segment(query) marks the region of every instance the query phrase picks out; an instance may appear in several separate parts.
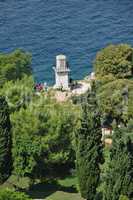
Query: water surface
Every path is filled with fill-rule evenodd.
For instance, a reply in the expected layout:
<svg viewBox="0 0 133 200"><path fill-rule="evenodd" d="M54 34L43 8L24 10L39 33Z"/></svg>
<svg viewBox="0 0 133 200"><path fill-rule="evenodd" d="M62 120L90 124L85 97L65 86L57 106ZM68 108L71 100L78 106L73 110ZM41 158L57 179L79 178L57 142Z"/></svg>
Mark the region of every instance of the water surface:
<svg viewBox="0 0 133 200"><path fill-rule="evenodd" d="M21 48L31 52L33 56L32 64L34 76L37 81L46 81L50 84L52 84L54 80L54 75L51 67L54 65L56 55L62 53L67 55L68 57L71 69L71 76L76 79L81 79L91 71L92 71L92 62L95 57L97 51L109 44L114 43L128 43L133 45L133 0L0 0L0 52L9 52L17 48Z"/></svg>

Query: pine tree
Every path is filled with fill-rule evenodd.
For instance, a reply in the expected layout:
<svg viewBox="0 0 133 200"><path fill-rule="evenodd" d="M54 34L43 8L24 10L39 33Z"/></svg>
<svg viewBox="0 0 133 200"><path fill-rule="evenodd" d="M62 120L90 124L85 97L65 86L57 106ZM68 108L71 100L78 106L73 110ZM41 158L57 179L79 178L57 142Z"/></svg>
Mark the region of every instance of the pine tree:
<svg viewBox="0 0 133 200"><path fill-rule="evenodd" d="M10 176L11 172L12 161L11 158L11 126L10 122L9 113L7 102L6 102L4 97L0 97L0 183L2 183Z"/></svg>
<svg viewBox="0 0 133 200"><path fill-rule="evenodd" d="M106 178L105 195L105 199L108 200L118 200L122 194L126 196L130 199L133 194L133 149L133 145L131 140L129 136L125 137L126 135L125 131L127 131L127 129L123 128L116 128L116 129L113 136L113 142L112 147L110 153L110 159L109 168L107 172Z"/></svg>
<svg viewBox="0 0 133 200"><path fill-rule="evenodd" d="M77 138L76 158L77 174L78 175L79 187L81 194L82 197L88 200L94 200L94 199L96 195L96 189L99 183L100 175L100 166L99 168L100 163L103 163L102 145L101 138L102 136L101 131L101 127L100 116L97 107L97 103L96 98L95 91L92 90L88 95L86 100L87 101L83 103L82 108L82 112L81 127L77 132L76 138Z"/></svg>

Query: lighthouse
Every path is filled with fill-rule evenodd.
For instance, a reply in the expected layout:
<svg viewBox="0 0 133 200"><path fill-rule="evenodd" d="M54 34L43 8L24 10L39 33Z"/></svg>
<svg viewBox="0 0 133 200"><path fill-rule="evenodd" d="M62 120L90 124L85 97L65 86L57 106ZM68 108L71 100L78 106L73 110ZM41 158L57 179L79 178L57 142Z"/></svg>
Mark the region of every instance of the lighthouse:
<svg viewBox="0 0 133 200"><path fill-rule="evenodd" d="M55 85L54 87L59 89L68 90L69 90L69 75L70 69L68 67L67 59L65 55L59 55L57 56L56 57L56 66L54 67L55 77Z"/></svg>

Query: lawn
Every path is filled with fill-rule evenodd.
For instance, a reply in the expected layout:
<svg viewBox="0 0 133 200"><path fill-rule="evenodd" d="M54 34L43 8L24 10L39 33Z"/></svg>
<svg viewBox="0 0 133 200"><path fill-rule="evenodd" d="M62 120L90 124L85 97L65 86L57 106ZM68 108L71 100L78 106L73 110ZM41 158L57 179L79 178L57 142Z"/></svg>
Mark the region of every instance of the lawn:
<svg viewBox="0 0 133 200"><path fill-rule="evenodd" d="M20 185L18 186L24 189L22 190L25 191L30 197L34 199L49 200L83 200L77 190L77 178L75 177L70 176L65 178L66 179L61 179L57 181L46 182L40 183L35 184L30 190L25 190L26 187L27 189L28 183L28 179L21 179L20 182L17 182L17 180L15 176L11 176L11 177L2 187L2 188L5 187L13 188L15 184L16 185Z"/></svg>
<svg viewBox="0 0 133 200"><path fill-rule="evenodd" d="M71 193L59 191L58 191L54 193L53 194L46 198L44 199L47 200L83 200L77 192L77 194L75 193Z"/></svg>
<svg viewBox="0 0 133 200"><path fill-rule="evenodd" d="M77 178L75 177L68 177L62 180L54 181L47 183L41 183L33 186L29 192L28 190L28 194L34 199L38 199L53 200L82 200L82 199L77 191L76 187L77 183Z"/></svg>
<svg viewBox="0 0 133 200"><path fill-rule="evenodd" d="M46 198L44 199L47 200L82 200L82 198L81 198L79 193L78 193L76 188L77 182L77 178L75 177L68 177L62 180L58 180L58 184L60 185L60 189L56 191Z"/></svg>

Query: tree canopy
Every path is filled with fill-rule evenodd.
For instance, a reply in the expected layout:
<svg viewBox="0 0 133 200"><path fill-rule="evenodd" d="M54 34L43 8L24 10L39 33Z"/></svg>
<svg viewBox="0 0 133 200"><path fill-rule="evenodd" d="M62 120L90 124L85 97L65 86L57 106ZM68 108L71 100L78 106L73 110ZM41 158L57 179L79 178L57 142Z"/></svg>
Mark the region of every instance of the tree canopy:
<svg viewBox="0 0 133 200"><path fill-rule="evenodd" d="M101 77L107 75L111 74L116 77L118 78L122 78L127 77L132 75L133 71L133 60L132 62L133 56L133 49L130 45L124 44L121 44L117 45L110 45L107 47L98 52L96 58L94 62L94 69L96 73L96 75Z"/></svg>
<svg viewBox="0 0 133 200"><path fill-rule="evenodd" d="M34 89L34 82L31 76L31 57L29 53L19 50L9 54L0 54L0 95L5 96L0 99L0 180L2 184L11 174L12 164L11 155L13 158L13 169L12 173L16 178L27 177L31 180L41 181L58 178L64 176L74 168L76 159L76 164L79 187L82 197L91 200L99 197L100 186L102 193L106 189L104 196L106 200L125 200L131 197L131 192L132 184L131 179L132 173L132 154L133 122L133 81L131 76L133 73L133 64L132 59L133 49L128 45L111 45L98 53L95 61L96 81L92 82L92 89L86 93L80 96L75 96L72 101L67 101L59 104L54 98L55 94L54 90L50 89L46 92L42 91L37 93ZM103 168L103 174L100 180L101 165L104 161L103 154L103 145L101 139L102 135L101 122L104 118L108 119L112 122L113 118L120 126L122 123L128 128L123 128L115 130L113 136L113 142L110 153L107 157L108 161ZM0 193L0 200L30 200L27 196L22 193L17 193L11 190L2 190ZM12 125L12 136L11 133L11 123Z"/></svg>
<svg viewBox="0 0 133 200"><path fill-rule="evenodd" d="M5 82L11 80L21 79L22 78L24 74L30 75L31 73L31 55L28 53L23 51L23 50L18 49L13 52L8 54L0 54L0 86L2 87Z"/></svg>
<svg viewBox="0 0 133 200"><path fill-rule="evenodd" d="M129 130L126 128L116 128L113 135L113 141L112 146L110 152L110 159L108 168L106 176L105 196L105 199L108 200L119 200L120 196L120 195L124 195L131 199L133 192L132 187L133 189L133 160L132 141L130 137L127 133Z"/></svg>
<svg viewBox="0 0 133 200"><path fill-rule="evenodd" d="M112 118L117 119L120 121L131 119L133 116L133 80L123 79L114 79L114 80L105 84L101 85L99 85L99 87L97 95L100 110L103 116L106 115L110 115Z"/></svg>
<svg viewBox="0 0 133 200"><path fill-rule="evenodd" d="M11 129L11 125L9 115L9 111L8 107L7 102L6 102L4 97L0 97L0 183L2 183L7 180L10 175L11 175L12 167L12 152L11 154L12 148L12 140Z"/></svg>
<svg viewBox="0 0 133 200"><path fill-rule="evenodd" d="M30 76L24 75L22 79L21 80L17 79L14 83L14 81L7 81L4 85L0 91L1 95L5 96L7 102L10 110L12 112L16 111L23 107L27 107L32 100L33 102L34 94L34 82L32 77Z"/></svg>
<svg viewBox="0 0 133 200"><path fill-rule="evenodd" d="M14 173L20 176L47 176L51 176L57 171L59 167L64 165L68 165L74 162L74 152L72 146L73 133L77 125L78 113L76 107L69 103L60 104L52 100L48 100L44 98L42 100L41 98L35 102L30 104L27 109L20 109L20 111L13 113L11 119L13 126L13 131L14 135L13 140L13 145L14 167Z"/></svg>
<svg viewBox="0 0 133 200"><path fill-rule="evenodd" d="M95 93L93 90L92 92L88 94L87 99L87 101L83 103L82 117L81 120L81 126L77 131L76 136L75 134L76 146L76 158L77 174L79 182L79 186L81 194L82 197L88 200L92 200L95 199L97 186L98 186L100 177L100 164L103 163L102 144L101 137L102 139L100 116L98 110Z"/></svg>
<svg viewBox="0 0 133 200"><path fill-rule="evenodd" d="M20 192L16 192L12 190L8 189L3 189L1 190L0 191L0 200L31 200L31 198L30 198L25 194Z"/></svg>

